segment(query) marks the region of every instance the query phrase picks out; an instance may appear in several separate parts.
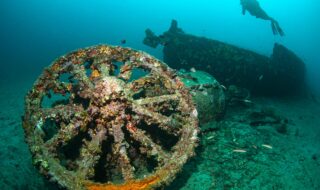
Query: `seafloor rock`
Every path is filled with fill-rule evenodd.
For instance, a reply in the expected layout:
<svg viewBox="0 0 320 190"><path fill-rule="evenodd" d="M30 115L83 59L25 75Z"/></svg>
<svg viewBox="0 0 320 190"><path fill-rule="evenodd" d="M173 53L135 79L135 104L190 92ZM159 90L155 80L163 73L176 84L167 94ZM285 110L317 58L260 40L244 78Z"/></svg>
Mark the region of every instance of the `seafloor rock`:
<svg viewBox="0 0 320 190"><path fill-rule="evenodd" d="M237 106L239 105L248 106L252 105L252 101L250 99L250 93L247 89L235 86L236 85L230 85L227 90L226 93L226 100L229 106Z"/></svg>
<svg viewBox="0 0 320 190"><path fill-rule="evenodd" d="M248 124L252 127L258 127L262 126L267 125L274 127L277 132L282 134L286 134L288 130L287 128L288 124L288 119L282 116L272 107L265 107L259 110L253 110L252 112L248 113L247 117L245 120L250 123Z"/></svg>
<svg viewBox="0 0 320 190"><path fill-rule="evenodd" d="M305 73L305 64L294 53L279 44L275 44L271 58L256 53L252 51L214 40L203 37L199 37L185 33L177 26L177 22L173 20L170 29L158 37L149 29L146 30L146 37L143 42L150 47L155 47L159 44L163 45L164 61L172 67L178 69L182 68L187 69L193 68L206 71L212 75L222 84L226 86L233 85L249 89L251 93L258 95L293 95L299 93L304 89Z"/></svg>
<svg viewBox="0 0 320 190"><path fill-rule="evenodd" d="M206 123L212 120L217 120L222 118L225 113L225 96L223 88L219 83L214 77L207 73L202 71L188 72L181 70L179 74L187 88L189 88L197 107L200 124Z"/></svg>

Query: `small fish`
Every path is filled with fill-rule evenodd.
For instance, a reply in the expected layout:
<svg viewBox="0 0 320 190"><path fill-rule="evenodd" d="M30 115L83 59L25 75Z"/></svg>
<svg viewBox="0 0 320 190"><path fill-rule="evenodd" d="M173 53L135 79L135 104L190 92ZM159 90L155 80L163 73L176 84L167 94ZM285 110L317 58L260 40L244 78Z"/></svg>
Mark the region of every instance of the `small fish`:
<svg viewBox="0 0 320 190"><path fill-rule="evenodd" d="M206 96L208 95L207 91L203 91L202 93L205 97Z"/></svg>
<svg viewBox="0 0 320 190"><path fill-rule="evenodd" d="M260 146L270 149L274 148L270 145L264 144L263 144Z"/></svg>
<svg viewBox="0 0 320 190"><path fill-rule="evenodd" d="M251 104L253 102L251 100L245 99L243 101L244 103L248 103Z"/></svg>
<svg viewBox="0 0 320 190"><path fill-rule="evenodd" d="M233 152L242 153L246 153L248 151L241 149L234 149Z"/></svg>
<svg viewBox="0 0 320 190"><path fill-rule="evenodd" d="M223 85L219 85L221 86L223 90L227 90L227 88Z"/></svg>
<svg viewBox="0 0 320 190"><path fill-rule="evenodd" d="M166 41L164 41L160 43L161 45L166 46L170 43Z"/></svg>
<svg viewBox="0 0 320 190"><path fill-rule="evenodd" d="M193 66L190 70L192 72L196 72L196 70Z"/></svg>
<svg viewBox="0 0 320 190"><path fill-rule="evenodd" d="M126 44L126 39L122 39L121 42L121 44Z"/></svg>
<svg viewBox="0 0 320 190"><path fill-rule="evenodd" d="M258 79L259 79L260 82L262 80L264 76L262 75L260 75Z"/></svg>
<svg viewBox="0 0 320 190"><path fill-rule="evenodd" d="M214 138L214 136L211 136L207 137L207 140L210 140Z"/></svg>
<svg viewBox="0 0 320 190"><path fill-rule="evenodd" d="M40 118L37 123L36 122L35 128L41 131L42 131L42 127L44 123L42 118Z"/></svg>
<svg viewBox="0 0 320 190"><path fill-rule="evenodd" d="M198 113L197 109L195 109L192 111L192 115L195 117L198 117Z"/></svg>

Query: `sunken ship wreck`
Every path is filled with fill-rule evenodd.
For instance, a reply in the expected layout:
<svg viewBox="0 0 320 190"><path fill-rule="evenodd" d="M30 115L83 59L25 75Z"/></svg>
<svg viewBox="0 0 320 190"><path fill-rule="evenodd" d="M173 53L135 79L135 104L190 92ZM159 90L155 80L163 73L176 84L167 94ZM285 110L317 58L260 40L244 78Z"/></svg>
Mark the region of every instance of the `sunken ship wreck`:
<svg viewBox="0 0 320 190"><path fill-rule="evenodd" d="M222 85L226 86L235 85L249 90L253 95L276 96L288 96L304 94L305 88L305 73L306 71L304 62L294 53L281 44L275 43L272 54L270 57L242 48L222 42L185 33L178 25L177 21L172 20L169 30L158 36L153 33L150 29L145 30L146 36L143 42L146 45L155 48L159 45L163 45L163 60L171 67L177 69L190 69L194 68L198 70L202 70L207 72L214 76Z"/></svg>

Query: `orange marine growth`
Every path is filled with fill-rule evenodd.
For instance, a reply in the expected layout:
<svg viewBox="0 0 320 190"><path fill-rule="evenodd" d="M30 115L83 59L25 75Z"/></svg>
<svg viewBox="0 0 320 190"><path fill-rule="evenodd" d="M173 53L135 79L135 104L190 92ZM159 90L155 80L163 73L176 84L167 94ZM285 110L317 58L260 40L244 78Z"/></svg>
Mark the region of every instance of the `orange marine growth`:
<svg viewBox="0 0 320 190"><path fill-rule="evenodd" d="M56 63L52 65L52 68L51 66L52 71L56 72L60 69L60 65L57 63Z"/></svg>
<svg viewBox="0 0 320 190"><path fill-rule="evenodd" d="M130 123L127 123L126 127L127 129L132 131L135 132L136 132L137 129L132 122L128 122Z"/></svg>
<svg viewBox="0 0 320 190"><path fill-rule="evenodd" d="M157 176L154 176L147 178L140 181L134 181L128 182L124 184L120 185L110 184L88 184L85 186L89 189L87 190L145 190L151 188L151 186L159 181L161 179Z"/></svg>
<svg viewBox="0 0 320 190"><path fill-rule="evenodd" d="M96 78L100 76L100 74L98 70L93 70L91 76L91 78Z"/></svg>

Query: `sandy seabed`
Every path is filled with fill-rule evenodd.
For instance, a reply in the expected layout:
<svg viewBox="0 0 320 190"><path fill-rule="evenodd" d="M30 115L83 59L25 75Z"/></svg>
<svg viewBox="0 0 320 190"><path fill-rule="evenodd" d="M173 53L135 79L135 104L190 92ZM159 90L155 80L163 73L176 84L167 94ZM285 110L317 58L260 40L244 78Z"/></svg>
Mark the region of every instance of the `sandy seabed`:
<svg viewBox="0 0 320 190"><path fill-rule="evenodd" d="M250 107L228 107L226 117L220 122L211 122L201 126L200 144L197 150L197 155L189 161L173 183L164 189L202 190L217 189L304 189L316 190L320 188L320 104L308 99L292 99L288 100L280 99L259 98L253 100L254 105ZM33 166L30 153L25 142L21 123L24 107L24 97L28 89L32 86L33 81L26 81L13 83L8 81L0 81L0 88L0 187L7 190L16 189L26 190L31 189L56 189L55 186L46 181ZM262 125L251 125L249 115L267 108L275 111L278 116L287 119L285 131L277 129L270 118L264 118L267 122Z"/></svg>

